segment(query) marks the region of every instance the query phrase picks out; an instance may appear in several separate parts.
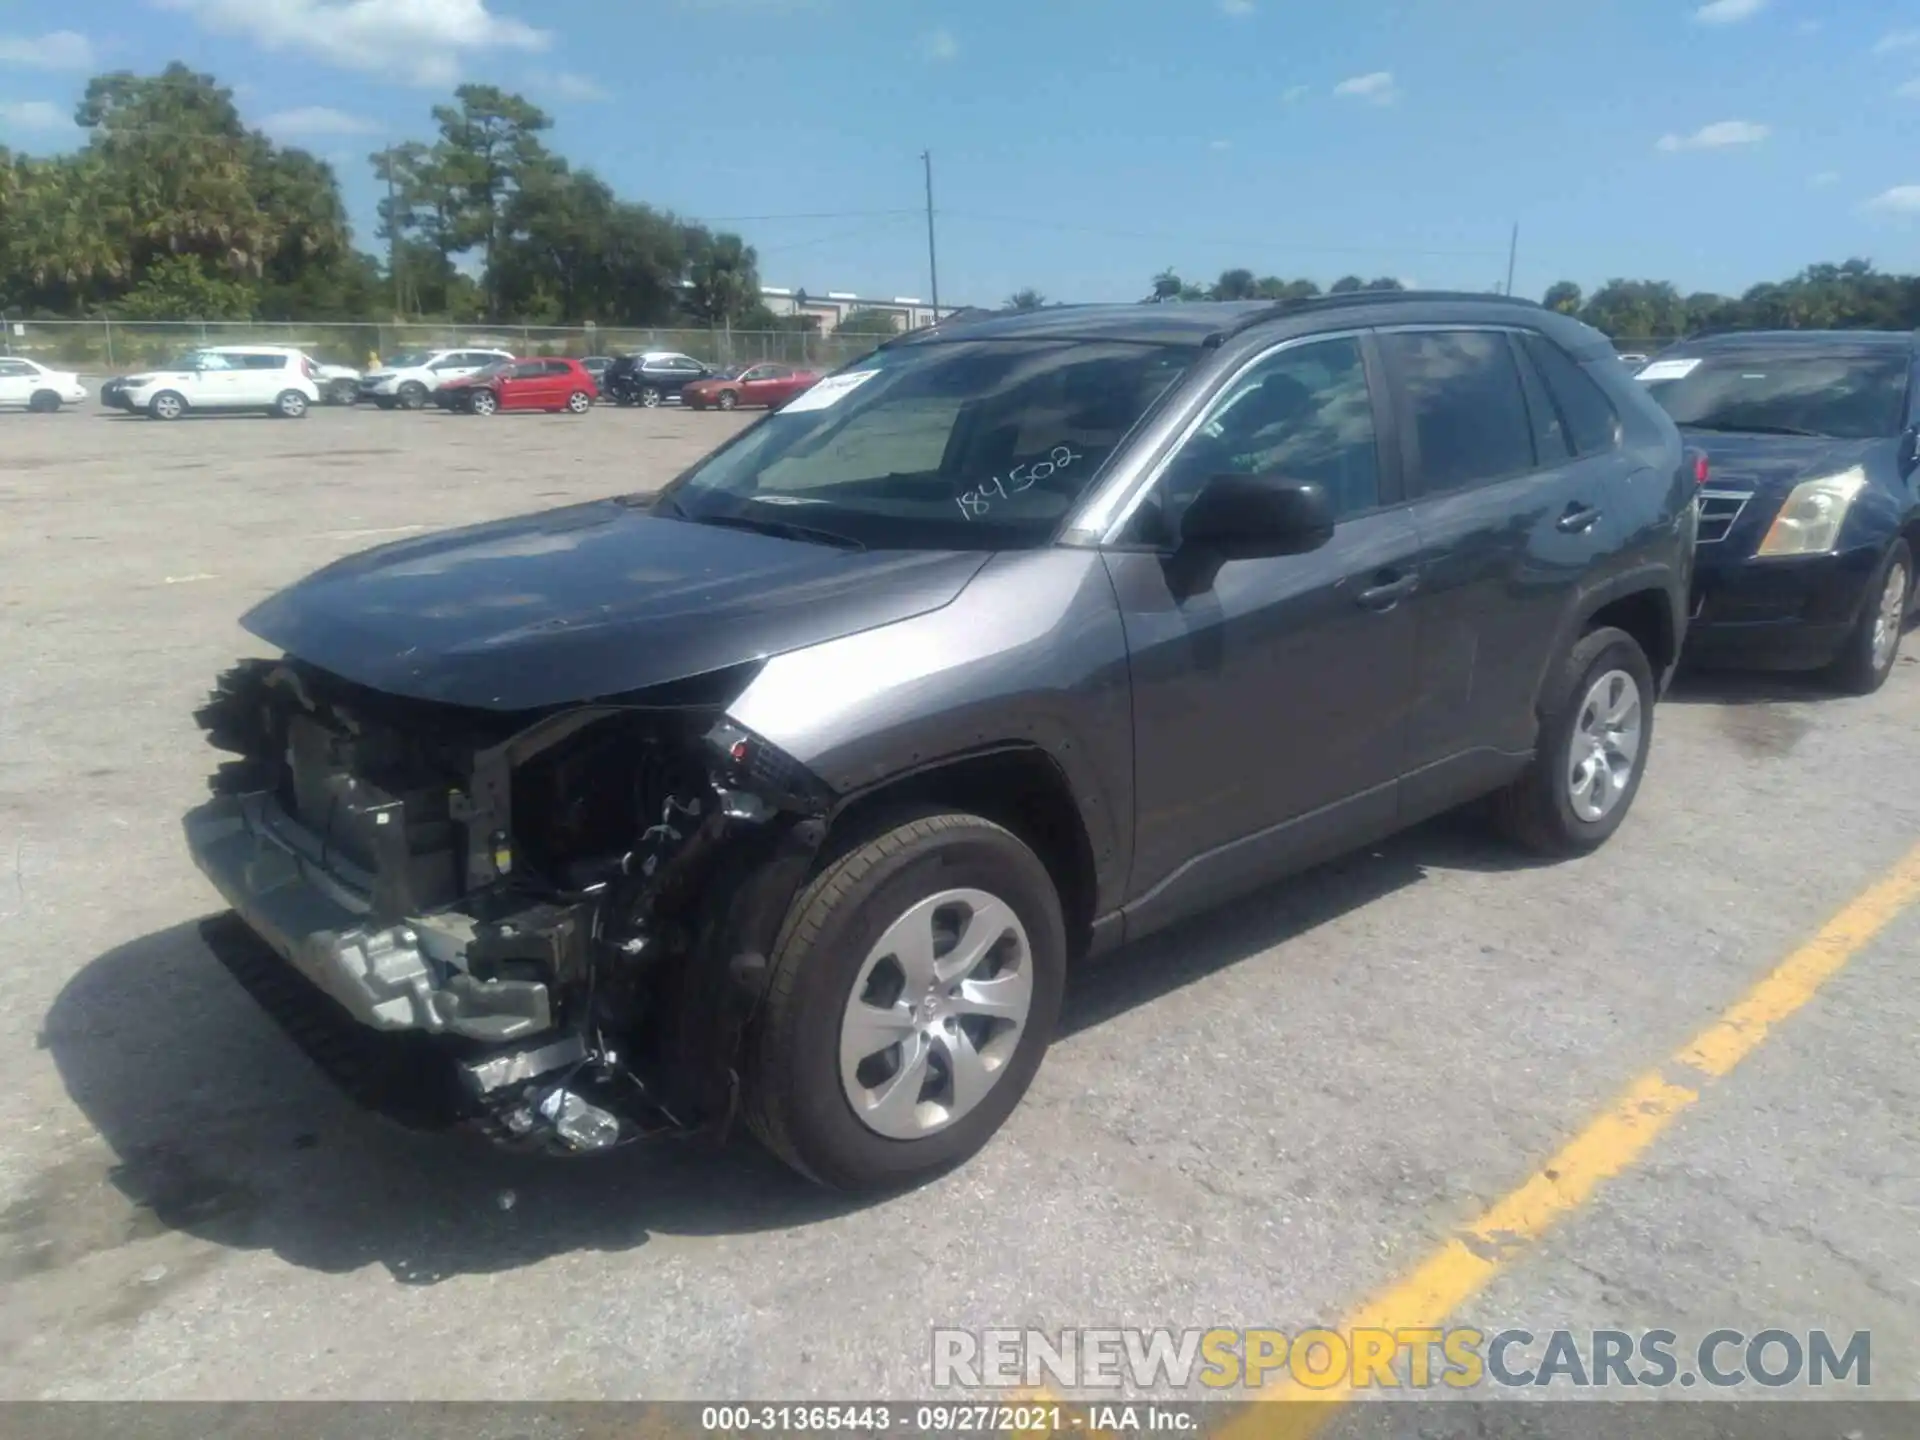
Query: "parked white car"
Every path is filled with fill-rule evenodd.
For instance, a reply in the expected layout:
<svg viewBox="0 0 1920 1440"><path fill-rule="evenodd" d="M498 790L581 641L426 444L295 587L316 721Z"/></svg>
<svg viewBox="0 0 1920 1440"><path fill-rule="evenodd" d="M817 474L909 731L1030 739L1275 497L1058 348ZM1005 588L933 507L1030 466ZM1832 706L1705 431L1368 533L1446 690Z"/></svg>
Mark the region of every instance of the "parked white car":
<svg viewBox="0 0 1920 1440"><path fill-rule="evenodd" d="M78 404L88 399L88 392L75 373L51 370L33 361L22 358L0 357L0 407L20 406L37 413L55 412L64 404Z"/></svg>
<svg viewBox="0 0 1920 1440"><path fill-rule="evenodd" d="M493 365L516 359L511 352L492 349L446 349L403 353L361 377L360 397L384 409L422 409L435 389L450 380L461 378Z"/></svg>
<svg viewBox="0 0 1920 1440"><path fill-rule="evenodd" d="M258 410L286 418L302 418L321 397L313 362L296 348L268 346L220 346L191 352L174 368L129 375L122 383L122 407L163 420L175 420L192 410L213 411Z"/></svg>

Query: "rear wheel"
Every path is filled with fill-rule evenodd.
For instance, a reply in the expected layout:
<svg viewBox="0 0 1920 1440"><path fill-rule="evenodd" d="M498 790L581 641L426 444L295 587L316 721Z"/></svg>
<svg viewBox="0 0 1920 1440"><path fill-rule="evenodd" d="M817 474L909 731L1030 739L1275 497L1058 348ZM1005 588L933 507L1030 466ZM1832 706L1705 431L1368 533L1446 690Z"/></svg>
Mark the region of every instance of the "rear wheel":
<svg viewBox="0 0 1920 1440"><path fill-rule="evenodd" d="M993 1135L1023 1097L1047 1050L1060 1008L1066 953L1060 899L1045 865L1017 836L976 815L937 814L902 822L840 857L797 897L781 930L751 1056L748 1119L763 1142L786 1162L818 1182L846 1190L886 1189L922 1181L970 1157Z"/></svg>
<svg viewBox="0 0 1920 1440"><path fill-rule="evenodd" d="M1526 772L1495 797L1495 814L1509 835L1528 849L1547 856L1572 856L1598 848L1622 825L1639 788L1652 736L1656 687L1649 662L1637 641L1625 631L1605 626L1589 632L1573 646L1542 698L1536 753Z"/></svg>
<svg viewBox="0 0 1920 1440"><path fill-rule="evenodd" d="M147 408L150 417L159 420L168 421L177 420L183 416L187 408L184 398L172 391L163 391L151 398Z"/></svg>
<svg viewBox="0 0 1920 1440"><path fill-rule="evenodd" d="M308 398L300 391L290 389L283 392L277 397L273 407L273 414L280 418L295 419L304 418L308 412L309 404Z"/></svg>
<svg viewBox="0 0 1920 1440"><path fill-rule="evenodd" d="M592 400L586 391L574 391L569 395L566 407L568 411L576 415L584 414L591 408Z"/></svg>
<svg viewBox="0 0 1920 1440"><path fill-rule="evenodd" d="M474 391L468 399L466 407L471 413L482 416L490 416L496 413L498 406L497 397L489 390L482 388Z"/></svg>
<svg viewBox="0 0 1920 1440"><path fill-rule="evenodd" d="M1896 664L1913 584L1913 559L1906 541L1896 539L1889 548L1866 591L1860 615L1830 672L1834 683L1851 694L1872 694L1884 685Z"/></svg>
<svg viewBox="0 0 1920 1440"><path fill-rule="evenodd" d="M409 410L417 410L423 407L428 397L428 392L425 386L417 382L410 381L400 386L397 395L398 402L402 408Z"/></svg>
<svg viewBox="0 0 1920 1440"><path fill-rule="evenodd" d="M29 401L28 408L31 413L55 413L61 408L62 402L60 395L55 392L43 390L33 394Z"/></svg>

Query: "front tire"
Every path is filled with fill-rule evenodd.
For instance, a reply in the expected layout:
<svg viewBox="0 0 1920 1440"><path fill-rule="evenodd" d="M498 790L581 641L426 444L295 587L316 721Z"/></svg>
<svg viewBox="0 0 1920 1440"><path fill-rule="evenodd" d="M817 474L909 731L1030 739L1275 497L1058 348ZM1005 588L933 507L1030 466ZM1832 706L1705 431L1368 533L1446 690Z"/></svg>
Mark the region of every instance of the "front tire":
<svg viewBox="0 0 1920 1440"><path fill-rule="evenodd" d="M1062 1002L1066 949L1060 899L1046 867L1028 846L1006 829L975 815L937 814L905 821L839 857L794 900L776 943L770 981L750 1050L747 1115L754 1131L773 1153L816 1182L847 1191L886 1190L919 1183L969 1158L996 1132L1024 1095L1049 1046Z"/></svg>
<svg viewBox="0 0 1920 1440"><path fill-rule="evenodd" d="M308 399L302 392L295 390L288 390L281 393L276 399L272 411L277 418L292 419L302 419L307 415L309 407Z"/></svg>
<svg viewBox="0 0 1920 1440"><path fill-rule="evenodd" d="M424 406L428 397L428 392L425 386L417 382L407 382L398 389L397 398L400 407L407 410L419 410Z"/></svg>
<svg viewBox="0 0 1920 1440"><path fill-rule="evenodd" d="M717 400L718 408L724 411L731 411L738 407L738 397L736 392L728 390L720 393Z"/></svg>
<svg viewBox="0 0 1920 1440"><path fill-rule="evenodd" d="M467 399L466 406L470 413L485 417L494 415L498 408L498 400L490 390L478 389Z"/></svg>
<svg viewBox="0 0 1920 1440"><path fill-rule="evenodd" d="M55 413L62 407L62 400L60 395L52 391L41 391L33 394L29 401L28 408L31 413Z"/></svg>
<svg viewBox="0 0 1920 1440"><path fill-rule="evenodd" d="M148 413L151 418L164 421L178 420L185 414L187 406L183 397L173 391L164 391L152 397L148 404Z"/></svg>
<svg viewBox="0 0 1920 1440"><path fill-rule="evenodd" d="M1494 812L1504 831L1520 845L1545 857L1570 857L1597 849L1621 826L1637 794L1652 741L1656 684L1649 661L1634 636L1616 628L1604 627L1587 632L1572 648L1542 697L1536 753L1525 772L1494 798Z"/></svg>
<svg viewBox="0 0 1920 1440"><path fill-rule="evenodd" d="M658 388L649 386L641 390L638 402L645 408L659 408L663 402L663 394Z"/></svg>
<svg viewBox="0 0 1920 1440"><path fill-rule="evenodd" d="M1886 683L1896 663L1913 587L1913 558L1905 540L1894 540L1866 589L1858 621L1829 672L1834 683L1849 694L1872 695Z"/></svg>

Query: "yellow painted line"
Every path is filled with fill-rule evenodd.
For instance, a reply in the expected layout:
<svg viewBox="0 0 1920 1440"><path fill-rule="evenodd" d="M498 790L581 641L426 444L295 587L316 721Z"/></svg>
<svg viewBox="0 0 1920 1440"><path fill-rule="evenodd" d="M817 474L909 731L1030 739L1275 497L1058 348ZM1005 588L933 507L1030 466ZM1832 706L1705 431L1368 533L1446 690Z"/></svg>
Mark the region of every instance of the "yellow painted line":
<svg viewBox="0 0 1920 1440"><path fill-rule="evenodd" d="M1920 895L1920 845L1916 845L1886 875L1852 901L1659 1068L1643 1075L1534 1174L1451 1237L1409 1274L1370 1299L1336 1328L1347 1333L1363 1328L1407 1329L1439 1327L1459 1307L1607 1182L1634 1164L1712 1081L1724 1077L1761 1045L1774 1026L1792 1015ZM1214 1434L1237 1437L1305 1437L1317 1432L1355 1391L1344 1388L1308 1389L1287 1377ZM1699 1088L1669 1080L1664 1072L1678 1066L1700 1076ZM1270 1402L1283 1400L1304 1402L1280 1408Z"/></svg>

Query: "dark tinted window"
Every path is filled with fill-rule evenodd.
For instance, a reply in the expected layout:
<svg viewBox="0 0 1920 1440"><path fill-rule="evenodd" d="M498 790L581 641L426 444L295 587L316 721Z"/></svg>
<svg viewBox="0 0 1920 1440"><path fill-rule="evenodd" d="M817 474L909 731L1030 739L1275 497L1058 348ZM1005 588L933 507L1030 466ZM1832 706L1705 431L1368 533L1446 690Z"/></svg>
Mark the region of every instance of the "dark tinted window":
<svg viewBox="0 0 1920 1440"><path fill-rule="evenodd" d="M1679 425L1730 432L1804 434L1849 439L1889 438L1901 431L1910 363L1905 349L1847 353L1785 349L1773 353L1745 351L1657 359L1640 374L1652 395Z"/></svg>
<svg viewBox="0 0 1920 1440"><path fill-rule="evenodd" d="M1343 517L1379 504L1377 449L1371 399L1359 342L1341 338L1291 347L1266 356L1229 384L1210 407L1200 427L1169 464L1135 526L1137 543L1168 544L1177 536L1180 517L1205 483L1220 474L1263 474L1323 485Z"/></svg>
<svg viewBox="0 0 1920 1440"><path fill-rule="evenodd" d="M254 370L281 370L287 367L287 356L274 354L249 353L233 357L237 362L239 368Z"/></svg>
<svg viewBox="0 0 1920 1440"><path fill-rule="evenodd" d="M1554 410L1553 417L1563 428L1575 454L1584 456L1610 450L1618 444L1619 419L1608 397L1573 358L1545 336L1525 335L1523 344L1547 388Z"/></svg>
<svg viewBox="0 0 1920 1440"><path fill-rule="evenodd" d="M1520 378L1504 332L1451 331L1384 334L1379 343L1402 386L1418 452L1415 480L1419 489L1429 494L1461 489L1525 472L1536 464L1530 422Z"/></svg>
<svg viewBox="0 0 1920 1440"><path fill-rule="evenodd" d="M542 372L549 376L570 375L574 372L572 365L564 360L549 360L542 363Z"/></svg>

